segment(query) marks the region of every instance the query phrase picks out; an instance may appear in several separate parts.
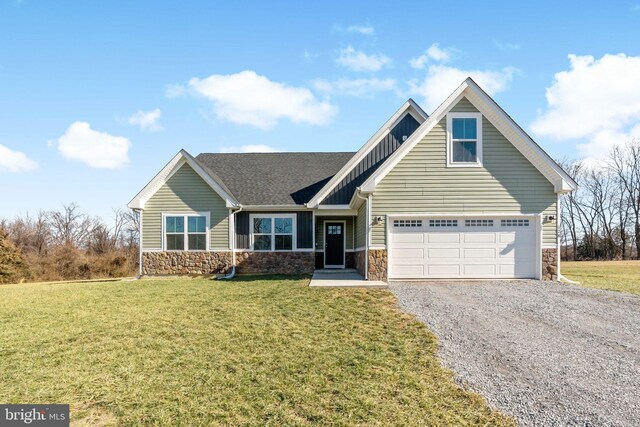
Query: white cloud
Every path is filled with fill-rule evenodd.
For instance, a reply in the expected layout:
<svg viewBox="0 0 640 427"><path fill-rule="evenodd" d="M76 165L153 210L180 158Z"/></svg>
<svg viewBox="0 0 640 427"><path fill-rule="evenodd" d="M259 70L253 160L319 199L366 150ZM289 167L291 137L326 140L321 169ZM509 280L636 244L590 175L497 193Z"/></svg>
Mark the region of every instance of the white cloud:
<svg viewBox="0 0 640 427"><path fill-rule="evenodd" d="M391 59L384 55L380 54L373 54L369 55L361 51L356 50L351 46L340 50L338 58L335 59L337 63L353 71L378 71L383 67L391 63Z"/></svg>
<svg viewBox="0 0 640 427"><path fill-rule="evenodd" d="M161 116L161 110L157 108L153 110L148 112L140 110L138 111L128 118L128 123L132 125L138 125L142 130L155 131L159 131L164 129L158 122Z"/></svg>
<svg viewBox="0 0 640 427"><path fill-rule="evenodd" d="M376 92L391 91L397 91L396 80L389 78L385 79L371 78L369 79L341 79L331 82L326 80L320 79L313 82L315 89L326 94L343 95L362 97L372 97Z"/></svg>
<svg viewBox="0 0 640 427"><path fill-rule="evenodd" d="M94 168L116 168L124 166L129 162L128 152L131 145L130 140L124 137L113 136L107 133L93 130L87 122L78 121L71 124L63 135L55 141L50 141L48 145L56 145L59 151L65 158L80 161Z"/></svg>
<svg viewBox="0 0 640 427"><path fill-rule="evenodd" d="M33 170L37 168L37 163L29 158L22 152L12 150L3 145L0 145L0 172L25 172Z"/></svg>
<svg viewBox="0 0 640 427"><path fill-rule="evenodd" d="M169 98L170 99L176 98L182 96L186 92L186 88L182 85L178 84L171 84L166 86L165 91L165 97Z"/></svg>
<svg viewBox="0 0 640 427"><path fill-rule="evenodd" d="M312 63L318 58L319 54L317 54L305 49L302 55L303 60L307 63L310 64Z"/></svg>
<svg viewBox="0 0 640 427"><path fill-rule="evenodd" d="M409 83L411 92L423 96L425 100L427 111L432 111L441 103L469 76L484 89L490 96L504 91L508 89L514 74L518 71L514 68L508 67L498 71L486 70L464 70L452 67L441 65L432 65L428 67L427 75L423 81L410 81Z"/></svg>
<svg viewBox="0 0 640 427"><path fill-rule="evenodd" d="M431 61L443 63L449 62L456 50L452 48L440 48L438 43L433 43L425 52L425 53L417 57L410 59L409 63L412 68L421 69L425 67L427 63Z"/></svg>
<svg viewBox="0 0 640 427"><path fill-rule="evenodd" d="M193 78L189 81L189 88L193 94L207 98L214 102L214 111L218 119L240 124L246 124L265 129L273 127L282 119L288 119L295 123L305 123L315 125L323 125L329 123L333 117L337 114L338 108L327 101L319 101L308 88L300 87L295 87L282 83L273 81L252 71L243 71L239 73L227 75L212 75L203 79Z"/></svg>
<svg viewBox="0 0 640 427"><path fill-rule="evenodd" d="M498 40L494 40L494 43L499 50L504 51L515 51L520 50L521 47L520 44L515 43L505 42Z"/></svg>
<svg viewBox="0 0 640 427"><path fill-rule="evenodd" d="M362 26L364 25L352 25L347 28L347 32L351 32L358 33L364 35L373 35L375 31L374 27L370 25Z"/></svg>
<svg viewBox="0 0 640 427"><path fill-rule="evenodd" d="M625 143L628 139L640 135L640 58L621 54L615 55L607 54L597 60L592 56L569 55L570 69L556 73L552 85L546 89L547 107L531 125L533 132L540 136L546 136L559 140L584 138L589 142L578 144L579 151L586 157L597 158L606 155L613 145Z"/></svg>
<svg viewBox="0 0 640 427"><path fill-rule="evenodd" d="M267 145L261 144L254 145L248 145L238 146L222 147L220 150L221 153L263 153L276 152L280 151L272 147Z"/></svg>

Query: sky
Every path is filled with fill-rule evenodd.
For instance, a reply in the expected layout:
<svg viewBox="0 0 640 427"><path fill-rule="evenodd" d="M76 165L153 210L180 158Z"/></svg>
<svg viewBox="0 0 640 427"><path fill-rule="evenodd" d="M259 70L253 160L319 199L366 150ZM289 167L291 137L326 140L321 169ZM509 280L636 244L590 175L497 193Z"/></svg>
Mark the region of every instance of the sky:
<svg viewBox="0 0 640 427"><path fill-rule="evenodd" d="M109 219L113 208L123 207L182 147L194 155L203 152L284 151L356 151L410 96L429 113L470 75L554 158L602 159L612 147L640 134L640 2L604 2L352 1L98 1L0 0L0 219L75 203L88 213Z"/></svg>

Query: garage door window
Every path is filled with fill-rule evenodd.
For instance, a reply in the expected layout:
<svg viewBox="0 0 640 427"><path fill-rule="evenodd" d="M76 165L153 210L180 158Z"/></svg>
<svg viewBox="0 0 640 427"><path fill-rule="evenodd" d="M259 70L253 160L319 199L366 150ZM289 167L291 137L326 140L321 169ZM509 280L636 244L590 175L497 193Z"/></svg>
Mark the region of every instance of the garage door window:
<svg viewBox="0 0 640 427"><path fill-rule="evenodd" d="M470 227L493 227L494 223L492 219L466 219L465 222L465 226Z"/></svg>
<svg viewBox="0 0 640 427"><path fill-rule="evenodd" d="M422 227L422 220L394 220L394 227L401 227L399 228L408 227Z"/></svg>
<svg viewBox="0 0 640 427"><path fill-rule="evenodd" d="M501 220L501 226L504 227L528 227L529 225L529 220L527 219L505 219Z"/></svg>
<svg viewBox="0 0 640 427"><path fill-rule="evenodd" d="M429 226L432 227L457 227L458 225L458 221L454 219L434 219L429 221Z"/></svg>

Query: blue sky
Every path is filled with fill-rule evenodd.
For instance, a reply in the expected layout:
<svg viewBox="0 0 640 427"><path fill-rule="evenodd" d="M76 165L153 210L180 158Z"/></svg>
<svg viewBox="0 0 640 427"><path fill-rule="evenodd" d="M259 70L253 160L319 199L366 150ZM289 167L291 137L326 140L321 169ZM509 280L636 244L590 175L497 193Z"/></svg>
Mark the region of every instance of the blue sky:
<svg viewBox="0 0 640 427"><path fill-rule="evenodd" d="M598 2L334 2L86 1L2 0L0 8L0 217L60 207L64 203L77 202L87 212L108 218L112 207L123 206L182 147L192 153L249 150L310 151L355 151L410 96L429 111L469 74L553 156L599 158L613 145L640 134L640 2Z"/></svg>

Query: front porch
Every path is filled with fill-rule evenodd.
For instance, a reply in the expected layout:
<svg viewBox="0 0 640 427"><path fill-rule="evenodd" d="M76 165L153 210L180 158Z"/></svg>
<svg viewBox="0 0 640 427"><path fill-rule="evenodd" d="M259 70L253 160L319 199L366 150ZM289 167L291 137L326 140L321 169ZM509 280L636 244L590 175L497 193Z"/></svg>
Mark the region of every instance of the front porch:
<svg viewBox="0 0 640 427"><path fill-rule="evenodd" d="M311 287L351 287L374 288L387 288L387 283L380 281L375 281L367 280L354 269L348 268L346 269L317 269L315 270L309 285Z"/></svg>

